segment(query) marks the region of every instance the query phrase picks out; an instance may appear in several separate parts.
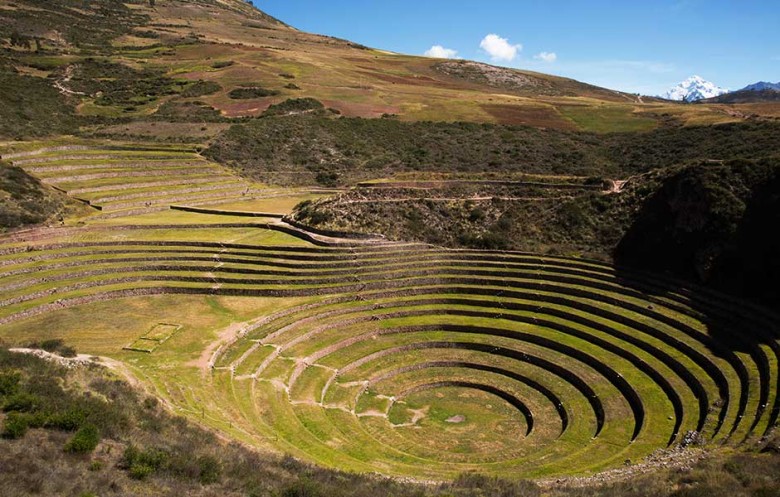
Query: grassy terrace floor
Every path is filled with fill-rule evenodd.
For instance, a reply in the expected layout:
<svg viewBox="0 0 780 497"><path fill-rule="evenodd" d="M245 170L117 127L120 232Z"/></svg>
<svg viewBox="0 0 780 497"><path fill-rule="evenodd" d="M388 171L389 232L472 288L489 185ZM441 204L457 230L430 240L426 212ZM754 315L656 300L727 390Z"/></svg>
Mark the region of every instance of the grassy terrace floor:
<svg viewBox="0 0 780 497"><path fill-rule="evenodd" d="M698 431L711 447L736 447L755 442L775 427L780 411L778 361L778 318L769 312L702 289L686 288L662 278L585 260L506 252L448 250L422 245L326 239L280 223L278 217L312 194L285 192L287 196L225 203L205 213L168 210L111 218L96 216L60 227L9 234L0 239L0 339L19 345L46 338L62 338L81 352L112 357L125 362L139 378L178 411L241 441L337 468L427 479L447 479L470 469L510 477L542 477L591 473L642 459L658 449L678 445L689 431ZM54 154L103 155L104 151L70 149L19 156L39 160ZM165 338L143 353L144 337L161 335ZM245 217L240 212L265 212L269 217ZM55 155L52 164L70 160Z"/></svg>
<svg viewBox="0 0 780 497"><path fill-rule="evenodd" d="M171 204L201 205L206 204L233 203L238 199L269 198L290 192L275 190L245 181L220 165L209 162L197 154L195 145L172 145L117 143L96 143L86 142L68 145L41 142L37 144L6 147L0 151L0 155L44 181L78 198L101 212L102 217L110 218L168 209Z"/></svg>

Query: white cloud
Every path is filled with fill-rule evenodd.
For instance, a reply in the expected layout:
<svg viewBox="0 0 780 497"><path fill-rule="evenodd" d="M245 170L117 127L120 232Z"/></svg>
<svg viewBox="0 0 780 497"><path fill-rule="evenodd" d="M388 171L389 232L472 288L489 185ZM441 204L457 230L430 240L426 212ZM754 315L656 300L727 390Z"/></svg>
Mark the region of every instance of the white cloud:
<svg viewBox="0 0 780 497"><path fill-rule="evenodd" d="M542 62L550 63L554 63L557 59L557 54L553 52L541 52L533 57L535 58L533 59L544 61Z"/></svg>
<svg viewBox="0 0 780 497"><path fill-rule="evenodd" d="M493 61L497 61L510 62L516 58L518 52L522 50L522 45L518 44L513 45L505 38L503 38L496 34L489 34L480 42L480 47L487 53L488 53Z"/></svg>
<svg viewBox="0 0 780 497"><path fill-rule="evenodd" d="M441 45L434 45L428 50L423 54L428 57L449 59L452 58L456 58L458 53L457 51L452 49L446 48Z"/></svg>

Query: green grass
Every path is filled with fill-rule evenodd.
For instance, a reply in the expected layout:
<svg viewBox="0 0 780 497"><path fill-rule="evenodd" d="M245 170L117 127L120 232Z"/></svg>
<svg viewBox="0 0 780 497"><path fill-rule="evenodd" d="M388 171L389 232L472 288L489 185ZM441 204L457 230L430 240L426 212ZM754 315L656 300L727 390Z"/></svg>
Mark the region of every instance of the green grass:
<svg viewBox="0 0 780 497"><path fill-rule="evenodd" d="M514 317L549 319L623 348L668 378L684 404L683 431L695 428L696 401L681 380L652 355L605 333L544 314L544 305L536 312L494 311L495 316L471 317L459 313L473 307L442 304L415 305L393 304L394 299L378 298L376 304L392 305L386 310L349 311L354 302L297 312L246 336L224 351L217 363L219 367L233 366L238 376L257 374L260 381L236 380L228 390L208 389L177 394L184 376L155 378L174 404L192 410L206 396L212 396L207 418L222 429L263 442L324 464L355 470L383 461L382 472L418 477L421 460L428 475L434 472L446 478L471 468L498 474L514 472L535 476L592 471L612 466L625 458L638 459L664 445L671 432L671 407L664 393L654 382L624 359L603 351L596 343L542 327L516 323ZM549 384L565 402L573 423L559 441L554 437L561 426L552 404L533 390L486 372L467 373L439 368L410 371L378 383L362 396L351 383L381 375L401 365L432 361L483 361L479 353L443 349L402 352L374 360L356 369L347 367L352 362L392 348L429 341L464 342L516 350L551 359L584 379L603 401L607 414L604 432L593 441L594 417L587 402L558 381ZM582 351L616 368L637 391L646 409L645 425L637 441L629 445L631 412L621 394L604 377L577 361L551 354L544 346L517 343L514 338L443 331L425 331L385 334L348 345L347 341L372 331L425 326L467 325L521 331ZM448 423L447 419L457 416L458 396L471 394L469 388L435 389L411 398L407 407L389 399L421 381L480 381L516 393L537 413L534 436L511 438L505 430L518 430L518 421L510 421L514 411L503 411L503 400L488 410L481 392L475 396L483 401L461 408L470 424ZM557 284L562 289L580 290L601 280L605 265L570 261L583 268L582 284ZM500 357L490 363L527 375L545 385L549 373ZM398 270L380 271L393 257L389 253L361 278L366 283L402 278ZM616 282L613 291L596 290L605 298L646 307L646 300L626 295ZM180 333L152 353L168 365ZM379 415L389 415L395 424L411 421L420 408L428 417L416 419L422 428L393 427ZM679 314L655 301L653 307L681 322L700 327L692 317ZM535 279L555 275L558 259L552 258L548 271L535 271ZM500 291L501 286L522 279L484 277ZM754 412L759 391L751 384L747 412ZM618 331L632 334L630 326L592 318ZM644 336L645 343L676 353L658 340ZM631 318L619 305L607 305L606 300L600 306ZM452 269L434 262L430 266L442 277ZM278 382L289 383L290 400L278 391ZM737 421L734 403L726 415L726 424ZM698 368L684 355L675 355L691 371ZM280 357L269 362L274 344L283 347ZM210 306L208 313L223 316L227 308ZM718 395L714 383L703 383L713 399ZM585 449L592 455L585 462L573 463ZM555 305L550 306L587 318L585 313ZM523 302L497 296L485 302ZM270 332L288 325L286 332L271 339ZM745 422L736 434L737 439L748 434ZM741 386L733 381L732 388L735 397ZM670 304L685 297L668 296ZM283 307L291 303L269 298ZM310 404L325 400L326 408ZM345 374L334 377L334 370L345 370ZM300 370L302 360L313 365ZM364 414L356 417L342 408ZM256 405L269 406L258 413ZM264 337L262 346L252 341ZM370 316L381 316L376 325ZM335 346L326 356L319 353ZM740 357L749 366L749 356Z"/></svg>
<svg viewBox="0 0 780 497"><path fill-rule="evenodd" d="M598 107L590 106L559 106L558 110L567 118L574 122L582 130L597 133L608 133L621 132L632 133L653 131L658 125L658 121L635 113L633 106L617 106L603 105Z"/></svg>
<svg viewBox="0 0 780 497"><path fill-rule="evenodd" d="M2 325L0 338L19 344L54 337L86 353L106 355L119 360L178 412L238 440L338 469L426 479L451 479L468 470L515 478L587 474L641 459L666 446L678 421L677 441L686 431L698 429L700 411L693 385L700 385L709 402L702 434L714 443L735 447L758 440L770 426L770 410L759 412L759 403L774 404L778 344L759 335L764 319L725 297L691 291L593 261L474 250L452 251L421 246L315 247L301 239L262 227L217 226L256 222L239 216L168 211L131 217L90 221L82 230L56 232L35 240L10 240L0 248L20 250L0 256L4 305L0 319L28 311L31 316ZM729 325L729 312L740 316L757 348L724 356L712 343L711 319ZM284 197L228 204L229 210L288 212L296 203L314 196L300 191L279 191ZM109 196L132 191L125 178L81 182L80 188L110 187L93 195ZM162 288L203 294L139 296L101 301L110 291L157 290ZM715 434L719 397L727 387L729 404L720 431ZM226 297L232 291L279 292L277 297ZM146 187L147 198L165 198L164 187ZM215 242L216 247L189 247L186 242ZM45 158L80 153L51 151ZM697 381L677 373L688 370ZM181 245L157 246L163 241Z"/></svg>

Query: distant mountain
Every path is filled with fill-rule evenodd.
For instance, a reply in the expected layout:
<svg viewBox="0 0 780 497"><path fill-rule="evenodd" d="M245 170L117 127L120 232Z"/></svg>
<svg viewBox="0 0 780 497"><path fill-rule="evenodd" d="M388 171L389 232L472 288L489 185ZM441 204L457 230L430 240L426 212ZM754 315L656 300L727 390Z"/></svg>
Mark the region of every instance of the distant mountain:
<svg viewBox="0 0 780 497"><path fill-rule="evenodd" d="M772 102L780 101L780 83L758 82L747 86L740 90L726 93L713 97L700 100L705 103L721 103L730 104L749 103Z"/></svg>
<svg viewBox="0 0 780 497"><path fill-rule="evenodd" d="M742 90L731 92L709 99L698 101L704 103L718 103L731 104L750 103L773 102L780 101L780 90L768 89L762 90Z"/></svg>
<svg viewBox="0 0 780 497"><path fill-rule="evenodd" d="M695 75L683 81L660 97L670 100L692 102L700 100L719 96L728 92L730 90L719 87L713 83L705 80L699 76Z"/></svg>
<svg viewBox="0 0 780 497"><path fill-rule="evenodd" d="M739 91L760 91L769 90L780 91L780 82L776 83L766 82L761 82L755 83L747 86Z"/></svg>

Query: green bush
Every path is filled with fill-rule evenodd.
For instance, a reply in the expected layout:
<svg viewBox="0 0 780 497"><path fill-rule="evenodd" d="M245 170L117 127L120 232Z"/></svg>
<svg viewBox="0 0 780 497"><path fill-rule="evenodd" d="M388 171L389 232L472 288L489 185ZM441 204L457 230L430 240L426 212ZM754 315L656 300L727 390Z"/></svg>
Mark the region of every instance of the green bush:
<svg viewBox="0 0 780 497"><path fill-rule="evenodd" d="M86 417L82 409L76 408L72 408L62 412L57 412L48 416L45 425L48 428L56 429L66 431L74 431L80 428L84 424Z"/></svg>
<svg viewBox="0 0 780 497"><path fill-rule="evenodd" d="M155 471L153 467L140 463L138 463L131 466L128 471L129 477L138 480L142 480L153 474Z"/></svg>
<svg viewBox="0 0 780 497"><path fill-rule="evenodd" d="M3 372L0 372L0 396L12 395L17 392L19 387L19 383L21 379L21 373L18 371L7 371Z"/></svg>
<svg viewBox="0 0 780 497"><path fill-rule="evenodd" d="M228 61L218 61L211 64L211 67L217 69L225 68L234 65L235 62L231 60L226 60Z"/></svg>
<svg viewBox="0 0 780 497"><path fill-rule="evenodd" d="M88 424L81 427L65 445L64 450L71 453L78 454L85 454L90 453L96 448L100 441L100 434L98 428L92 424Z"/></svg>
<svg viewBox="0 0 780 497"><path fill-rule="evenodd" d="M135 479L142 479L166 468L170 460L170 455L165 451L155 448L144 450L139 450L135 445L131 445L126 448L118 467L128 470L129 476Z"/></svg>
<svg viewBox="0 0 780 497"><path fill-rule="evenodd" d="M197 97L214 94L223 88L218 83L211 81L205 81L201 80L201 81L196 82L182 91L181 96L186 97Z"/></svg>
<svg viewBox="0 0 780 497"><path fill-rule="evenodd" d="M324 109L324 105L318 100L311 98L296 98L292 99L288 99L281 103L272 105L262 114L265 116L274 116L310 112Z"/></svg>
<svg viewBox="0 0 780 497"><path fill-rule="evenodd" d="M279 91L265 89L260 87L248 87L244 88L238 88L231 90L228 94L229 98L234 99L251 99L269 97L278 95Z"/></svg>
<svg viewBox="0 0 780 497"><path fill-rule="evenodd" d="M7 398L3 405L3 412L33 412L41 406L42 400L37 396L24 392L19 392Z"/></svg>
<svg viewBox="0 0 780 497"><path fill-rule="evenodd" d="M59 350L58 352L61 357L70 358L76 357L77 355L76 349L72 347L68 346L62 346Z"/></svg>
<svg viewBox="0 0 780 497"><path fill-rule="evenodd" d="M306 479L302 479L282 489L279 497L319 497L324 495L317 484Z"/></svg>
<svg viewBox="0 0 780 497"><path fill-rule="evenodd" d="M28 417L23 414L13 412L8 414L4 421L1 437L9 439L18 439L23 437L26 433L29 427Z"/></svg>
<svg viewBox="0 0 780 497"><path fill-rule="evenodd" d="M49 352L53 353L59 350L64 344L63 339L49 339L41 342L40 346L39 348Z"/></svg>
<svg viewBox="0 0 780 497"><path fill-rule="evenodd" d="M210 456L204 456L198 459L199 475L198 479L201 484L212 484L218 482L221 474L221 466L218 460Z"/></svg>

